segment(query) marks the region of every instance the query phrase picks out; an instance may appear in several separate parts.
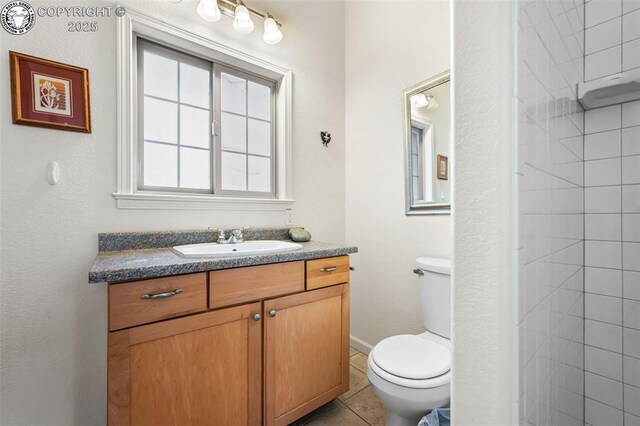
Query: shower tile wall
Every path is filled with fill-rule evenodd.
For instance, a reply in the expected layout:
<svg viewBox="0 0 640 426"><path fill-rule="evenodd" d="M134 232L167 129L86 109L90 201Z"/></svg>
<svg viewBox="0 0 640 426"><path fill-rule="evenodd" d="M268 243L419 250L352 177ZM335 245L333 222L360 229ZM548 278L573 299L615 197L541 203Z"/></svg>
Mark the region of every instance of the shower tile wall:
<svg viewBox="0 0 640 426"><path fill-rule="evenodd" d="M640 425L640 101L586 111L585 119L585 283L585 423L594 426ZM591 0L586 3L585 58L585 81L640 68L640 0Z"/></svg>
<svg viewBox="0 0 640 426"><path fill-rule="evenodd" d="M585 43L585 82L611 75L640 68L640 0L587 0L585 15L586 20Z"/></svg>
<svg viewBox="0 0 640 426"><path fill-rule="evenodd" d="M517 72L516 97L518 121L516 168L518 225L516 255L518 305L517 324L519 360L518 405L519 424L524 425L543 425L582 426L584 422L584 314L584 267L583 262L584 240L584 184L583 180L584 130L584 113L576 99L576 84L583 81L584 41L584 0L547 1L517 0Z"/></svg>
<svg viewBox="0 0 640 426"><path fill-rule="evenodd" d="M640 101L586 111L585 162L585 266L585 367L586 423L593 426L640 425Z"/></svg>

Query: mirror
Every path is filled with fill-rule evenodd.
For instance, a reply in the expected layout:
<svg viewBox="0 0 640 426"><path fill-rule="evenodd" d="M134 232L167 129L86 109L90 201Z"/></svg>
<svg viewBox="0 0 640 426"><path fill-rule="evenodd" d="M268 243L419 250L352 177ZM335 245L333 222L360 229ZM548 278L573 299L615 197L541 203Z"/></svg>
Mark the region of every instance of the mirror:
<svg viewBox="0 0 640 426"><path fill-rule="evenodd" d="M429 214L450 214L451 180L450 160L451 147L450 72L448 71L403 91L404 121L406 215Z"/></svg>

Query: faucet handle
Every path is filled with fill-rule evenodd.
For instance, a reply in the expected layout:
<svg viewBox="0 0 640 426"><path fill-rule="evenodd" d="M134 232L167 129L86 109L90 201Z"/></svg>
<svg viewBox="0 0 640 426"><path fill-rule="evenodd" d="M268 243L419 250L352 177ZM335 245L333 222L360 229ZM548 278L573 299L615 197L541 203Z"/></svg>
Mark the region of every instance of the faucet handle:
<svg viewBox="0 0 640 426"><path fill-rule="evenodd" d="M219 228L213 228L209 227L208 229L212 231L213 232L218 232L218 242L226 240L225 239L225 232L223 229Z"/></svg>
<svg viewBox="0 0 640 426"><path fill-rule="evenodd" d="M232 235L233 235L240 238L243 236L243 228L239 228L232 231Z"/></svg>

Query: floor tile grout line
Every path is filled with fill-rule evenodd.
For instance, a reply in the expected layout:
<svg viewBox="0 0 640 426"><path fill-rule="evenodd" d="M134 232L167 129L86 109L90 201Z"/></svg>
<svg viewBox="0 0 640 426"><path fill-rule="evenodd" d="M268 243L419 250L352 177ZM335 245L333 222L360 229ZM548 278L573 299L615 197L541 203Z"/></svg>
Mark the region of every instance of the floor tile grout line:
<svg viewBox="0 0 640 426"><path fill-rule="evenodd" d="M346 406L346 402L350 400L365 390L371 386L369 385L368 385L363 388L359 390L359 391L352 395L348 398L341 402Z"/></svg>

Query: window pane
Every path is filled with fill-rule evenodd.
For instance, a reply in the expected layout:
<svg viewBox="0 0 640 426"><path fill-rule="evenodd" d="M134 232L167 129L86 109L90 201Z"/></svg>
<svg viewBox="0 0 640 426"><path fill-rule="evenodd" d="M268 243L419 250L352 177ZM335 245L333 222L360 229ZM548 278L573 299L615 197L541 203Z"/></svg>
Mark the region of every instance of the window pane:
<svg viewBox="0 0 640 426"><path fill-rule="evenodd" d="M144 185L147 186L173 187L177 187L177 147L167 145L145 142L144 147Z"/></svg>
<svg viewBox="0 0 640 426"><path fill-rule="evenodd" d="M249 81L248 84L248 99L249 103L248 108L248 114L249 116L271 121L271 89L270 87Z"/></svg>
<svg viewBox="0 0 640 426"><path fill-rule="evenodd" d="M143 70L144 68L144 94L155 96L170 100L177 101L177 72L178 62L174 60L170 59L145 51L143 59L144 63Z"/></svg>
<svg viewBox="0 0 640 426"><path fill-rule="evenodd" d="M180 144L205 148L210 148L210 118L209 111L182 105L180 107Z"/></svg>
<svg viewBox="0 0 640 426"><path fill-rule="evenodd" d="M246 118L226 113L222 113L221 128L221 145L223 149L232 150L240 152L246 152Z"/></svg>
<svg viewBox="0 0 640 426"><path fill-rule="evenodd" d="M227 190L246 190L246 155L226 152L222 152L221 163L222 189Z"/></svg>
<svg viewBox="0 0 640 426"><path fill-rule="evenodd" d="M221 73L221 106L222 110L242 114L246 114L246 80L225 73Z"/></svg>
<svg viewBox="0 0 640 426"><path fill-rule="evenodd" d="M248 183L249 187L249 191L270 192L271 190L271 162L269 158L249 156L248 162L249 168Z"/></svg>
<svg viewBox="0 0 640 426"><path fill-rule="evenodd" d="M145 97L144 102L144 139L173 143L177 143L177 105L173 103L152 98Z"/></svg>
<svg viewBox="0 0 640 426"><path fill-rule="evenodd" d="M418 153L418 147L419 143L420 135L419 131L413 128L412 133L412 153Z"/></svg>
<svg viewBox="0 0 640 426"><path fill-rule="evenodd" d="M248 128L249 134L248 145L249 153L253 154L269 156L271 155L271 128L270 123L252 119L249 119Z"/></svg>
<svg viewBox="0 0 640 426"><path fill-rule="evenodd" d="M412 170L412 175L415 176L419 176L419 157L416 155L412 155L412 166L411 164Z"/></svg>
<svg viewBox="0 0 640 426"><path fill-rule="evenodd" d="M180 63L180 102L202 107L205 108L209 108L210 90L210 73L208 70L192 66L184 63Z"/></svg>
<svg viewBox="0 0 640 426"><path fill-rule="evenodd" d="M210 189L210 151L190 148L180 148L180 187L187 188L206 189Z"/></svg>

